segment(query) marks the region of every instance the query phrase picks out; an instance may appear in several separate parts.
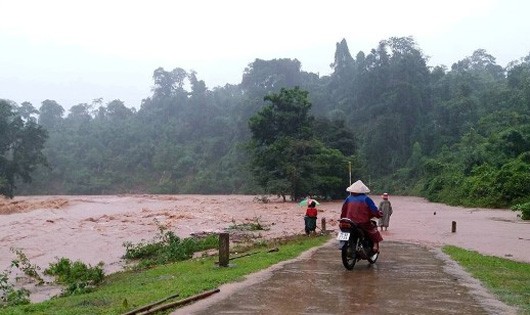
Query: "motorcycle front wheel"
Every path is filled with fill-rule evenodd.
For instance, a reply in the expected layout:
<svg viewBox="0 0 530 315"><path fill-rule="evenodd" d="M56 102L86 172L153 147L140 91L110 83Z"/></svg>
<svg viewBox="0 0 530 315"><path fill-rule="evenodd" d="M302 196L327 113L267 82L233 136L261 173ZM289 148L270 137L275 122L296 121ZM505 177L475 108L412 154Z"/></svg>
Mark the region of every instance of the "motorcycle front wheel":
<svg viewBox="0 0 530 315"><path fill-rule="evenodd" d="M367 259L370 264L374 264L377 260L379 256L379 252L374 254L373 255L368 257L368 259Z"/></svg>
<svg viewBox="0 0 530 315"><path fill-rule="evenodd" d="M357 260L356 257L356 246L357 240L351 240L348 242L346 242L342 248L341 252L342 260L344 266L347 270L351 270L353 269L355 265Z"/></svg>

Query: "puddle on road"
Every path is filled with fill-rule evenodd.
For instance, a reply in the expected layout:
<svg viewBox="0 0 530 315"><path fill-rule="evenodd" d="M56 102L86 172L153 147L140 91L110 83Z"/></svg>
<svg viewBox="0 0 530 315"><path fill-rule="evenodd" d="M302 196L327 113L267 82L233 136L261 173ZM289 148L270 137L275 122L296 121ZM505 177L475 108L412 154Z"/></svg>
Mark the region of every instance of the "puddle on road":
<svg viewBox="0 0 530 315"><path fill-rule="evenodd" d="M307 258L294 263L289 263L274 272L270 278L252 286L235 291L228 296L213 304L207 302L198 308L190 307L179 310L173 314L347 314L459 314L510 314L507 308L501 309L479 303L479 299L473 296L461 277L444 271L447 266L428 249L416 245L390 242L386 242L382 245L382 253L376 265L370 265L365 261L359 261L352 271L347 271L342 265L339 251L335 245L323 247Z"/></svg>

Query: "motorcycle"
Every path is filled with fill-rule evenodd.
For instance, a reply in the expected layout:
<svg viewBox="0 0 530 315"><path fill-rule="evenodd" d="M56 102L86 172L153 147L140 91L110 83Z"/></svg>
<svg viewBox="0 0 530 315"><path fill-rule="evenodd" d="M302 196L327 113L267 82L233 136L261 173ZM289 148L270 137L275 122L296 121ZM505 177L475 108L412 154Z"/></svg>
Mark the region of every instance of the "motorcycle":
<svg viewBox="0 0 530 315"><path fill-rule="evenodd" d="M379 256L379 252L375 253L373 251L373 243L363 230L354 222L347 218L341 218L339 221L339 226L340 230L337 236L337 239L340 243L339 247L341 250L342 261L345 268L349 270L353 269L357 261L362 260L367 260L370 264L374 264L377 260ZM370 221L376 225L378 224L374 221Z"/></svg>

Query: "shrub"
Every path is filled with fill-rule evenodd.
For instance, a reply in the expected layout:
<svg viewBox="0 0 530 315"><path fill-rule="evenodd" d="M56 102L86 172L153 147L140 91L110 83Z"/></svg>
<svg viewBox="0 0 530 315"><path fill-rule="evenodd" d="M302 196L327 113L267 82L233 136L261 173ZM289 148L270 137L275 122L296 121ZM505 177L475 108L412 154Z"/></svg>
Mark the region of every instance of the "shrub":
<svg viewBox="0 0 530 315"><path fill-rule="evenodd" d="M182 240L171 231L166 231L164 227L159 227L160 233L153 242L147 243L141 242L137 244L133 244L129 242L125 242L126 253L122 258L132 260L139 260L138 267L146 267L190 259L195 252L218 247L218 239L217 235L210 235L204 238L186 238Z"/></svg>
<svg viewBox="0 0 530 315"><path fill-rule="evenodd" d="M103 262L101 262L97 265L93 267L89 265L88 266L80 261L71 262L68 258L57 259L57 263L50 263L50 267L43 271L44 273L55 277L56 282L60 284L66 285L66 289L63 291L63 295L70 295L88 292L103 280L104 276L103 268Z"/></svg>
<svg viewBox="0 0 530 315"><path fill-rule="evenodd" d="M36 281L36 285L43 285L44 281L37 271L41 268L35 265L32 265L26 255L20 249L14 248L10 248L11 252L17 255L17 259L13 259L9 268L0 273L0 307L2 307L29 304L30 302L29 295L30 297L30 292L24 288L16 289L14 284L10 282L10 276L12 272L12 268L17 268L32 280Z"/></svg>
<svg viewBox="0 0 530 315"><path fill-rule="evenodd" d="M23 288L19 289L15 289L13 285L9 281L9 276L11 272L9 269L1 273L0 274L0 307L20 305L28 304L30 303L29 296L30 295L29 291Z"/></svg>
<svg viewBox="0 0 530 315"><path fill-rule="evenodd" d="M527 203L518 204L512 207L512 210L517 211L521 211L522 214L521 217L524 220L530 220L530 202L525 202Z"/></svg>
<svg viewBox="0 0 530 315"><path fill-rule="evenodd" d="M11 248L11 251L17 255L17 259L12 260L12 267L16 267L20 269L25 275L37 282L37 285L41 285L45 282L39 274L38 271L41 268L34 264L32 265L26 255L19 249L15 248Z"/></svg>

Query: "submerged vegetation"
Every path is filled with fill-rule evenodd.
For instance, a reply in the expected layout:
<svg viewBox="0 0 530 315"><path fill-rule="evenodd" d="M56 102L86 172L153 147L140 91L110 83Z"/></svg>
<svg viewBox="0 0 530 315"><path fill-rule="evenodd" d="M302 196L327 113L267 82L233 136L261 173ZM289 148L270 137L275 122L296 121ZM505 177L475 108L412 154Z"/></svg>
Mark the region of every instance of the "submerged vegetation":
<svg viewBox="0 0 530 315"><path fill-rule="evenodd" d="M241 231L258 231L269 230L269 228L264 225L264 224L260 222L261 218L262 217L255 217L255 218L250 221L252 222L238 223L233 219L232 221L232 225L228 226L228 230Z"/></svg>
<svg viewBox="0 0 530 315"><path fill-rule="evenodd" d="M185 260L191 258L195 252L203 251L208 249L217 248L219 245L219 240L217 234L211 234L201 238L191 237L182 239L175 235L174 232L168 230L163 227L159 226L159 234L152 242L141 242L137 244L133 244L129 242L124 242L125 254L123 257L129 261L137 262L134 268L142 268Z"/></svg>

